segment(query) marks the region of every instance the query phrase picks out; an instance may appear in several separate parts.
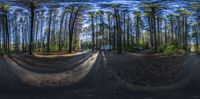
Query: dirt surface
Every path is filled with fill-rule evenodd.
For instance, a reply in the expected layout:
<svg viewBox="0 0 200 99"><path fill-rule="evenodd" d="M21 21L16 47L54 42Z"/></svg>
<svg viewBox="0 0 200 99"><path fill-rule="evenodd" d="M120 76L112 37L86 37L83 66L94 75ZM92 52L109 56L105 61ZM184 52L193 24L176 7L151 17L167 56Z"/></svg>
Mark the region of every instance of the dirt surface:
<svg viewBox="0 0 200 99"><path fill-rule="evenodd" d="M72 54L80 53L86 51L84 50L77 50L73 51L72 53L70 53L67 51L62 51L54 52L46 53L42 52L38 52L32 53L36 56L41 56L48 57L52 56L57 57L58 55L58 57L62 56L66 56Z"/></svg>
<svg viewBox="0 0 200 99"><path fill-rule="evenodd" d="M96 61L90 70L86 77L79 82L72 84L74 85L67 86L60 88L38 88L32 87L22 83L22 82L17 79L16 78L11 72L8 67L10 67L8 65L2 57L0 57L0 99L68 99L66 98L73 99L199 99L200 97L199 93L200 87L199 81L200 70L199 65L198 65L200 57L194 56L188 56L189 59L190 57L196 61L191 61L190 65L188 65L188 67L192 67L195 72L193 74L190 83L183 88L175 90L173 90L165 92L153 93L155 92L142 92L132 91L127 88L118 78L120 78L116 75L116 71L112 71L115 69L112 69L110 65L106 65L107 63L109 54L107 53L106 52L104 56L101 52L98 56ZM126 67L127 63L120 66L122 66ZM106 60L105 58L106 55ZM118 61L113 61L116 62Z"/></svg>
<svg viewBox="0 0 200 99"><path fill-rule="evenodd" d="M107 54L108 64L109 65L116 71L118 76L127 82L133 84L145 86L158 86L167 85L174 82L178 79L180 74L181 74L183 69L183 65L185 64L186 58L185 56L170 57L152 56L146 56L140 57L132 55L126 54L126 53L119 55L111 52L109 53L105 53Z"/></svg>
<svg viewBox="0 0 200 99"><path fill-rule="evenodd" d="M18 65L31 71L43 73L55 73L65 71L67 69L69 70L74 68L85 61L86 60L94 53L90 51L91 52L85 52L81 54L77 54L72 56L61 57L57 58L43 58L34 56L26 55L21 55L23 56L17 55L10 55L9 58L11 59L18 64Z"/></svg>
<svg viewBox="0 0 200 99"><path fill-rule="evenodd" d="M60 88L36 88L24 84L13 76L10 70L5 69L10 69L6 67L7 63L5 62L3 58L1 58L2 69L1 70L7 70L5 72L0 72L4 74L4 75L0 78L6 82L8 82L9 81L13 83L1 83L1 87L0 91L1 93L0 98L11 99L15 96L15 99L27 99L25 98L34 99L56 99L65 99L66 97L70 97L70 99L85 98L85 99L92 98L102 99L102 97L105 98L115 97L115 94L117 94L123 90L125 89L120 85L120 83L115 77L112 73L103 63L103 58L101 52L98 56L96 61L90 71L85 78L78 82L72 85ZM7 87L9 86L14 86L12 87Z"/></svg>
<svg viewBox="0 0 200 99"><path fill-rule="evenodd" d="M27 63L27 64L31 64L35 66L39 65L43 63L43 65L45 64L49 65L53 64L57 64L67 62L69 60L70 60L75 57L79 57L86 54L90 53L90 51L82 51L80 52L81 51L74 53L70 54L66 54L62 56L47 57L43 57L38 55L31 55L27 54L17 55L14 54L9 56L11 58L20 60Z"/></svg>

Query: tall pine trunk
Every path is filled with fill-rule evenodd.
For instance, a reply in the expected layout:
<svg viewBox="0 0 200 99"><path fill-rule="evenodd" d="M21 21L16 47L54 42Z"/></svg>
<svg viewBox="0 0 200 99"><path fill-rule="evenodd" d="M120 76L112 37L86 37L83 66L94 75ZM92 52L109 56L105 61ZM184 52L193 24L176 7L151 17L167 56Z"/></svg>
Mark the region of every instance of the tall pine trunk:
<svg viewBox="0 0 200 99"><path fill-rule="evenodd" d="M49 17L50 18L49 21L49 28L47 36L47 51L49 54L50 50L50 43L51 31L51 27L52 15L53 11L51 9Z"/></svg>
<svg viewBox="0 0 200 99"><path fill-rule="evenodd" d="M29 50L29 54L32 55L33 43L33 35L34 21L34 13L35 7L34 6L34 2L31 2L31 25L30 38Z"/></svg>

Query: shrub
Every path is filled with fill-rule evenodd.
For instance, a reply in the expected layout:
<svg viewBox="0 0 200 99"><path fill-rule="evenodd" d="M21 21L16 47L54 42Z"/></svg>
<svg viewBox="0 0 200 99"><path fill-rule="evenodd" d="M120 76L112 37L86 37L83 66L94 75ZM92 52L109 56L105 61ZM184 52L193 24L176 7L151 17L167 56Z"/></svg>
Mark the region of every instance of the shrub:
<svg viewBox="0 0 200 99"><path fill-rule="evenodd" d="M0 49L0 55L4 55L4 50Z"/></svg>
<svg viewBox="0 0 200 99"><path fill-rule="evenodd" d="M187 52L185 50L181 49L180 49L176 52L179 54L185 54Z"/></svg>
<svg viewBox="0 0 200 99"><path fill-rule="evenodd" d="M138 50L136 50L131 46L124 46L126 47L122 50L129 52L136 52Z"/></svg>
<svg viewBox="0 0 200 99"><path fill-rule="evenodd" d="M175 45L170 45L166 46L166 48L164 50L164 54L167 55L173 55L177 54L177 47L176 49Z"/></svg>
<svg viewBox="0 0 200 99"><path fill-rule="evenodd" d="M51 47L52 52L53 51L56 51L60 48L55 44L54 43Z"/></svg>
<svg viewBox="0 0 200 99"><path fill-rule="evenodd" d="M148 44L145 44L145 43L139 43L138 45L137 43L132 43L132 44L130 44L130 46L127 45L123 48L124 51L128 51L128 52L136 52L140 50L139 48L142 48L142 49L148 49ZM139 48L138 48L139 47Z"/></svg>
<svg viewBox="0 0 200 99"><path fill-rule="evenodd" d="M164 47L159 47L157 50L158 53L163 53L165 49Z"/></svg>
<svg viewBox="0 0 200 99"><path fill-rule="evenodd" d="M142 43L136 44L138 43L134 43L132 47L138 47L138 44L140 48L141 47L145 49L148 49L149 48L148 44Z"/></svg>
<svg viewBox="0 0 200 99"><path fill-rule="evenodd" d="M196 53L199 55L200 55L200 52Z"/></svg>

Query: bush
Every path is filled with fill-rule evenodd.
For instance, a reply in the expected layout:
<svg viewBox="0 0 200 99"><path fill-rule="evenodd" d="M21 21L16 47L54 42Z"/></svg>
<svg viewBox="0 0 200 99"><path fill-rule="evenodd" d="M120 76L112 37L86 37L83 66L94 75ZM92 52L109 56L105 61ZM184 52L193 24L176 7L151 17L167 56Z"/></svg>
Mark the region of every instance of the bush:
<svg viewBox="0 0 200 99"><path fill-rule="evenodd" d="M164 47L160 47L157 49L157 53L163 53L165 49Z"/></svg>
<svg viewBox="0 0 200 99"><path fill-rule="evenodd" d="M185 54L187 52L185 50L181 49L180 49L176 52L179 54Z"/></svg>
<svg viewBox="0 0 200 99"><path fill-rule="evenodd" d="M200 52L196 53L199 55L200 55Z"/></svg>
<svg viewBox="0 0 200 99"><path fill-rule="evenodd" d="M132 44L130 44L130 46L128 46L127 45L123 48L124 51L128 51L128 52L136 52L140 50L139 48L142 48L142 49L148 49L149 47L148 44L145 44L145 43L139 43L138 45L137 43L132 43ZM139 48L138 48L139 47Z"/></svg>
<svg viewBox="0 0 200 99"><path fill-rule="evenodd" d="M167 55L173 55L177 54L178 49L174 46L176 45L170 45L166 46L166 48L164 50L164 54Z"/></svg>
<svg viewBox="0 0 200 99"><path fill-rule="evenodd" d="M60 48L55 44L53 44L51 47L51 51L56 51Z"/></svg>
<svg viewBox="0 0 200 99"><path fill-rule="evenodd" d="M4 50L0 49L0 55L4 55Z"/></svg>
<svg viewBox="0 0 200 99"><path fill-rule="evenodd" d="M139 43L139 47L141 47L145 49L148 49L149 48L148 44L143 43ZM135 46L132 47L137 47L137 45L136 43Z"/></svg>
<svg viewBox="0 0 200 99"><path fill-rule="evenodd" d="M136 52L138 50L136 50L131 46L124 46L126 47L122 50L129 52Z"/></svg>

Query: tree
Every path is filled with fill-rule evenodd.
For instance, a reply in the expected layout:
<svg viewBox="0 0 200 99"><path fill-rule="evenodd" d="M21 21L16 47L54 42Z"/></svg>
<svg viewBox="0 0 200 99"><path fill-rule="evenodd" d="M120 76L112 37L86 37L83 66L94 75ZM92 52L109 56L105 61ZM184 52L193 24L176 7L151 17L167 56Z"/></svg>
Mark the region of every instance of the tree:
<svg viewBox="0 0 200 99"><path fill-rule="evenodd" d="M114 45L113 43L114 46L113 46L115 50L115 35L116 33L117 42L116 40L117 46L116 45L117 49L117 53L119 54L122 53L122 33L123 35L121 24L120 7L122 5L118 4L103 4L102 7L106 7L111 8L113 9L113 13L115 14L113 14L115 22L113 23L115 23L114 26L114 34L113 32L114 36L112 37L114 37L113 41Z"/></svg>
<svg viewBox="0 0 200 99"><path fill-rule="evenodd" d="M164 18L164 24L166 25L163 26L164 30L164 41L165 41L164 45L166 46L168 43L168 33L169 25L167 23L167 18Z"/></svg>
<svg viewBox="0 0 200 99"><path fill-rule="evenodd" d="M151 16L149 11L148 11L144 14L147 18L148 25L148 29L150 36L150 43L152 49L154 46L153 34L152 27L152 23Z"/></svg>
<svg viewBox="0 0 200 99"><path fill-rule="evenodd" d="M183 49L186 50L187 50L188 44L188 35L189 37L188 30L188 16L192 14L188 11L184 9L181 9L177 10L177 11L182 18L182 27L183 41Z"/></svg>
<svg viewBox="0 0 200 99"><path fill-rule="evenodd" d="M69 25L68 23L69 35L69 51L67 52L72 53L72 48L73 44L72 46L74 31L74 29L77 18L78 15L80 10L81 10L81 5L70 5L69 8L70 12Z"/></svg>
<svg viewBox="0 0 200 99"><path fill-rule="evenodd" d="M35 14L35 9L37 8L37 4L41 3L42 2L46 2L50 0L42 0L44 1L38 0L33 0L35 1L31 0L20 0L18 1L10 1L8 2L20 3L24 4L29 8L30 12L30 28L29 43L29 54L32 55L33 49L33 43L34 35L33 37L34 32L33 34L34 30L33 32L34 28Z"/></svg>
<svg viewBox="0 0 200 99"><path fill-rule="evenodd" d="M147 2L143 3L143 4L142 8L144 9L147 14L146 14L148 17L149 23L150 33L152 33L153 37L150 38L154 39L154 42L151 42L155 44L151 44L152 46L153 48L154 46L154 51L156 52L158 48L158 41L157 34L156 30L157 32L156 27L156 15L158 19L158 14L161 10L162 12L162 9L166 8L164 5L157 2L152 2L150 3Z"/></svg>
<svg viewBox="0 0 200 99"><path fill-rule="evenodd" d="M10 35L9 30L8 26L9 28L8 21L8 13L9 5L5 4L1 3L3 4L0 4L0 9L3 13L3 21L2 19L3 23L3 26L5 26L5 32L3 36L4 40L3 39L4 43L3 41L4 45L3 43L4 49L6 54L9 54L10 46Z"/></svg>
<svg viewBox="0 0 200 99"><path fill-rule="evenodd" d="M99 13L99 22L100 22L99 26L100 30L99 35L101 37L99 41L99 47L100 49L98 50L104 49L102 50L106 49L104 47L104 36L105 32L104 34L105 29L105 25L103 15L104 17L104 11L100 10Z"/></svg>
<svg viewBox="0 0 200 99"><path fill-rule="evenodd" d="M142 21L141 18L141 12L140 11L136 11L135 13L134 11L135 19L135 23L136 21L135 26L136 31L135 29L136 33L136 40L137 46L139 49L139 44L140 38L141 32L140 34L141 30Z"/></svg>
<svg viewBox="0 0 200 99"><path fill-rule="evenodd" d="M117 5L113 5L114 11L115 14L114 14L116 22L117 38L117 50L118 54L122 53L122 41L121 34L122 32L121 27L121 23L120 19L121 21L120 16L119 9L117 8L118 6Z"/></svg>
<svg viewBox="0 0 200 99"><path fill-rule="evenodd" d="M30 16L31 21L31 25L30 36L30 41L29 50L29 54L32 55L33 43L33 35L34 23L35 13L34 12L36 8L36 6L35 2L32 1L32 3L31 1L29 6L31 11L30 10L31 14L31 18Z"/></svg>
<svg viewBox="0 0 200 99"><path fill-rule="evenodd" d="M72 7L70 15L70 18L69 23L70 21L69 26L69 53L72 53L72 44L74 31L74 27L75 23L79 10L79 8L73 7Z"/></svg>
<svg viewBox="0 0 200 99"><path fill-rule="evenodd" d="M14 21L15 31L14 35L15 39L15 52L18 53L19 53L19 30L18 32L19 28L18 26L19 24L18 19L19 13L17 10L15 13L14 11L15 20ZM16 9L19 10L21 9Z"/></svg>
<svg viewBox="0 0 200 99"><path fill-rule="evenodd" d="M61 36L62 32L63 28L62 30L64 19L65 16L68 11L66 8L61 16L60 28L59 35L59 51L61 51Z"/></svg>
<svg viewBox="0 0 200 99"><path fill-rule="evenodd" d="M168 17L169 21L170 21L171 35L171 40L170 38L171 42L173 42L175 37L174 30L175 25L174 27L175 23L175 15L174 14L170 14Z"/></svg>
<svg viewBox="0 0 200 99"><path fill-rule="evenodd" d="M112 17L112 14L113 16L112 12L108 11L105 13L107 13L108 23L108 33L109 31L108 36L108 42L109 46L111 47L111 27L112 29L111 24L112 19L111 21ZM112 49L110 47L110 50Z"/></svg>
<svg viewBox="0 0 200 99"><path fill-rule="evenodd" d="M192 14L195 16L195 20L196 22L193 27L193 29L195 36L196 40L195 38L196 42L196 51L198 52L199 51L199 47L200 33L200 17L199 13L200 9L200 3L196 2L192 2L192 4L191 2L189 6L193 8L192 9L196 12Z"/></svg>
<svg viewBox="0 0 200 99"><path fill-rule="evenodd" d="M52 8L49 12L49 24L48 28L49 30L48 29L47 40L47 51L49 54L50 50L50 43L51 31L52 17L53 12Z"/></svg>
<svg viewBox="0 0 200 99"><path fill-rule="evenodd" d="M123 31L124 29L123 34L123 47L125 47L126 43L126 14L128 10L127 9L123 9L125 10L122 10L123 14L123 21L124 25L123 23L124 26Z"/></svg>
<svg viewBox="0 0 200 99"><path fill-rule="evenodd" d="M199 50L199 38L198 27L198 23L194 23L192 27L193 33L192 37L193 36L194 37L196 45L196 52L200 51Z"/></svg>
<svg viewBox="0 0 200 99"><path fill-rule="evenodd" d="M91 22L92 32L92 49L94 52L95 48L95 36L94 31L95 33L94 28L94 22L95 12L93 11L94 12L90 12L89 14L91 18Z"/></svg>
<svg viewBox="0 0 200 99"><path fill-rule="evenodd" d="M162 33L161 29L162 23L162 18L163 17L157 16L157 26L158 40L158 47L160 48L162 44Z"/></svg>
<svg viewBox="0 0 200 99"><path fill-rule="evenodd" d="M44 44L43 45L44 39L43 40L44 36L43 38L43 33L44 21L45 23L44 18L45 18L44 15L45 10L42 10L39 16L40 20L40 52L44 51L43 50Z"/></svg>
<svg viewBox="0 0 200 99"><path fill-rule="evenodd" d="M130 38L129 40L130 36L129 38L130 33L129 35L130 31L130 24L131 18L130 20L130 15L128 15L127 24L127 44L129 48L130 46Z"/></svg>

